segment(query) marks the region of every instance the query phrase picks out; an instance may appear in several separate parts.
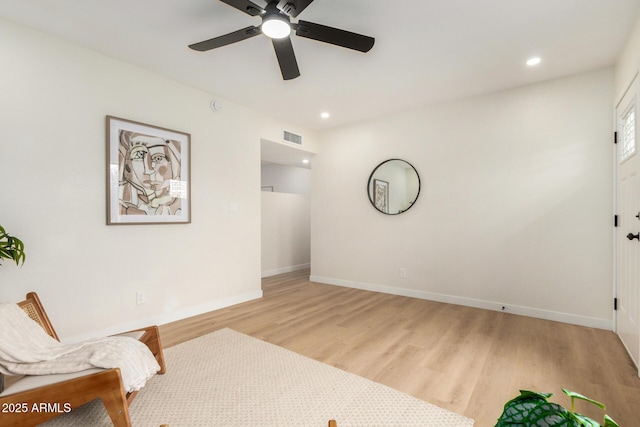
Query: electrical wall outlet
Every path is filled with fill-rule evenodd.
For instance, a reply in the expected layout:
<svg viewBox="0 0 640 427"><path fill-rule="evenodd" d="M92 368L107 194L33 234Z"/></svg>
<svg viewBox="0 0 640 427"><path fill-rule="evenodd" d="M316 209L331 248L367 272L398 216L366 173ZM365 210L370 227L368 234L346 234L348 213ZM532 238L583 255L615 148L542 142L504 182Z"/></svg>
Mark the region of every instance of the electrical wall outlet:
<svg viewBox="0 0 640 427"><path fill-rule="evenodd" d="M399 274L400 278L406 278L406 269L404 268L400 268L399 270Z"/></svg>
<svg viewBox="0 0 640 427"><path fill-rule="evenodd" d="M147 301L146 300L145 293L142 291L137 291L136 294L136 302L138 305L143 304Z"/></svg>

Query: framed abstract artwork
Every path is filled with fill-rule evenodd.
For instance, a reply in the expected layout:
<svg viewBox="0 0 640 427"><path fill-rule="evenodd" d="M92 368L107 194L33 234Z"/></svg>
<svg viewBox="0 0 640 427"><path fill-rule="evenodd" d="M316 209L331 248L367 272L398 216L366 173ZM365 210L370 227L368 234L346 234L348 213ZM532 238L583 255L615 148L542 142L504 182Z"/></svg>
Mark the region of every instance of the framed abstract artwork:
<svg viewBox="0 0 640 427"><path fill-rule="evenodd" d="M190 134L110 116L106 116L107 165L107 225L136 224L154 224L191 223L190 170Z"/></svg>

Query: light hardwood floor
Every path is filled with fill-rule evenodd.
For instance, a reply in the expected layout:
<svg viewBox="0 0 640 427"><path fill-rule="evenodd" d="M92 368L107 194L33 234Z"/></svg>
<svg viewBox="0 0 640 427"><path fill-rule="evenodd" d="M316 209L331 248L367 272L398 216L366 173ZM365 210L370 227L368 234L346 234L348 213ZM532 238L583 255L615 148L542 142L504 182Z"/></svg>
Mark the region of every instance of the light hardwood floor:
<svg viewBox="0 0 640 427"><path fill-rule="evenodd" d="M635 366L613 332L524 317L503 313L308 282L309 270L302 270L263 279L263 298L161 326L162 343L167 347L225 327L253 336L388 386L476 420L475 427L493 426L501 413L504 403L524 389L555 393L552 401L568 406L568 400L560 390L567 388L605 403L609 414L623 427L640 427L640 383ZM602 422L603 411L581 402L576 409Z"/></svg>

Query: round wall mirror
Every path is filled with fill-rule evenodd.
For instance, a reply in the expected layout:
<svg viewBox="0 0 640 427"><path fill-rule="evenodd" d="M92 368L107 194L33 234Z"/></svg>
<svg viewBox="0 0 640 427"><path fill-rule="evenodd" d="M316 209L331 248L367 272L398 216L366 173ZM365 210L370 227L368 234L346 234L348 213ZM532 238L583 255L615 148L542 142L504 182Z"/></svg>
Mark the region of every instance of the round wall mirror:
<svg viewBox="0 0 640 427"><path fill-rule="evenodd" d="M417 199L420 192L420 179L416 169L409 163L400 159L390 159L381 163L374 169L369 178L368 183L368 191L369 199L373 206L379 211L385 214L392 215L396 215L404 212L411 208Z"/></svg>

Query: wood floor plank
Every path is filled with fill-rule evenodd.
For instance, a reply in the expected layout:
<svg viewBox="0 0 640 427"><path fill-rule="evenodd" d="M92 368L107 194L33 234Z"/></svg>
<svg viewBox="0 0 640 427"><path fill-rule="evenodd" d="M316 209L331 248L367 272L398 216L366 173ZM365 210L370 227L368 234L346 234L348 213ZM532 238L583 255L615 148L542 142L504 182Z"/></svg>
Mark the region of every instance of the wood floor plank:
<svg viewBox="0 0 640 427"><path fill-rule="evenodd" d="M292 350L304 355L375 381L475 419L477 427L494 426L505 402L518 394L520 388L554 393L553 401L569 405L560 389L569 388L607 404L607 412L624 427L640 426L640 379L630 358L613 332L478 309L309 282L309 270L302 270L263 279L263 298L168 324L160 327L163 342L166 347L227 327ZM580 411L601 421L604 412L583 404Z"/></svg>

